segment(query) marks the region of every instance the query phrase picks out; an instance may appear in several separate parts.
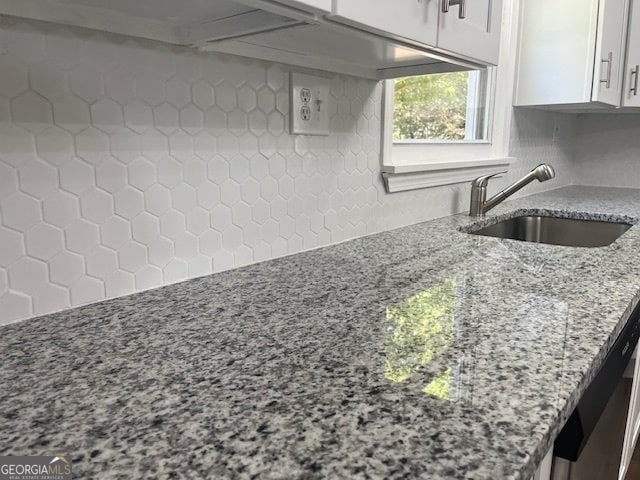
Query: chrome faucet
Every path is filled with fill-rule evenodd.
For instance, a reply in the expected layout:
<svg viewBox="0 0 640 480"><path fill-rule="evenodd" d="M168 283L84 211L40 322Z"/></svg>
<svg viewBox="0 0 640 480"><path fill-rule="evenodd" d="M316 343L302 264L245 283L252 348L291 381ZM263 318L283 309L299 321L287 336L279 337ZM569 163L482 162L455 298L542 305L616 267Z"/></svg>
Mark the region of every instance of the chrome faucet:
<svg viewBox="0 0 640 480"><path fill-rule="evenodd" d="M484 216L486 212L493 208L510 196L534 180L542 182L549 180L555 177L555 172L552 166L545 164L541 164L535 168L524 177L503 190L486 201L488 180L492 178L507 173L503 172L479 177L472 181L470 208L469 215L475 217Z"/></svg>

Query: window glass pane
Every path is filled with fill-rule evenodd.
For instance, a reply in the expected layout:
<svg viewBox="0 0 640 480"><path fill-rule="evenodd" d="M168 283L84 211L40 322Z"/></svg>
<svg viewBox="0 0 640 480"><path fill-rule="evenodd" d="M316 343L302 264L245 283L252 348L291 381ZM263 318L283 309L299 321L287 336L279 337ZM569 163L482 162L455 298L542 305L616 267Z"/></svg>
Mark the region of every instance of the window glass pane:
<svg viewBox="0 0 640 480"><path fill-rule="evenodd" d="M406 77L395 80L394 97L394 122L393 141L417 140L438 141L470 141L485 140L487 136L486 120L487 110L487 77L486 70L477 70L473 71L457 72Z"/></svg>

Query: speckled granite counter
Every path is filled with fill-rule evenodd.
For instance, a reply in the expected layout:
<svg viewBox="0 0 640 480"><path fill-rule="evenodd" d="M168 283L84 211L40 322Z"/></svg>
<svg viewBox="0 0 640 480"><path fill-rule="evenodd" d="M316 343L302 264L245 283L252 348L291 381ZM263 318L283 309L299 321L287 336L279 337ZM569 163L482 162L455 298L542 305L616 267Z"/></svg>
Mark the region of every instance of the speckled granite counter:
<svg viewBox="0 0 640 480"><path fill-rule="evenodd" d="M0 455L70 453L77 478L321 478L528 479L569 414L640 297L640 226L631 229L610 247L592 249L559 247L470 235L457 231L473 222L463 215L432 221L322 249L0 328L0 419ZM501 205L491 217L518 209L537 208L640 218L640 190L569 187Z"/></svg>

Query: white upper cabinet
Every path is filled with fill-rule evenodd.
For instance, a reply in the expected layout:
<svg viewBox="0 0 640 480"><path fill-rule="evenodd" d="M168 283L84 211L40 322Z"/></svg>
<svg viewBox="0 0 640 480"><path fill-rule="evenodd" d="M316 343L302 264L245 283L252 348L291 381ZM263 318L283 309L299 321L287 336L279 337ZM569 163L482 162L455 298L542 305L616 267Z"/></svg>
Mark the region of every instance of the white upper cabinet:
<svg viewBox="0 0 640 480"><path fill-rule="evenodd" d="M466 59L477 64L496 64L498 59L502 11L502 0L398 0L393 2L385 0L335 0L331 19L380 35L421 47L429 47L444 54Z"/></svg>
<svg viewBox="0 0 640 480"><path fill-rule="evenodd" d="M436 0L397 0L392 2L383 0L336 0L334 7L332 19L384 36L434 48L437 44L439 7Z"/></svg>
<svg viewBox="0 0 640 480"><path fill-rule="evenodd" d="M628 14L628 0L564 0L560 2L553 0L522 1L519 49L515 101L515 106L537 106L560 110L580 110L621 106L623 72Z"/></svg>
<svg viewBox="0 0 640 480"><path fill-rule="evenodd" d="M626 64L624 75L624 84L622 100L624 107L640 107L640 92L638 91L640 70L640 0L631 0L629 28L627 45Z"/></svg>
<svg viewBox="0 0 640 480"><path fill-rule="evenodd" d="M463 0L459 5L451 5L450 1L442 0L442 9L440 13L438 35L438 48L456 53L472 59L495 65L498 61L502 15L502 0Z"/></svg>

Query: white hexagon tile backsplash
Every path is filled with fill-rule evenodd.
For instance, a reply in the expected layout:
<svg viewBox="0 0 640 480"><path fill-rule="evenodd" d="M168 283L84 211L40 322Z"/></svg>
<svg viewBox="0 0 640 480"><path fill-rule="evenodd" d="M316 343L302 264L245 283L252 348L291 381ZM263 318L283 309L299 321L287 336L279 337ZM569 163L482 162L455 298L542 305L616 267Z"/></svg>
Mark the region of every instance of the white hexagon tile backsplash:
<svg viewBox="0 0 640 480"><path fill-rule="evenodd" d="M0 324L184 280L460 211L467 202L466 187L447 187L389 195L381 187L379 161L381 87L374 82L339 76L331 78L331 135L327 137L290 136L286 130L288 107L288 71L283 66L174 48L157 43L34 22L5 19L0 20Z"/></svg>

